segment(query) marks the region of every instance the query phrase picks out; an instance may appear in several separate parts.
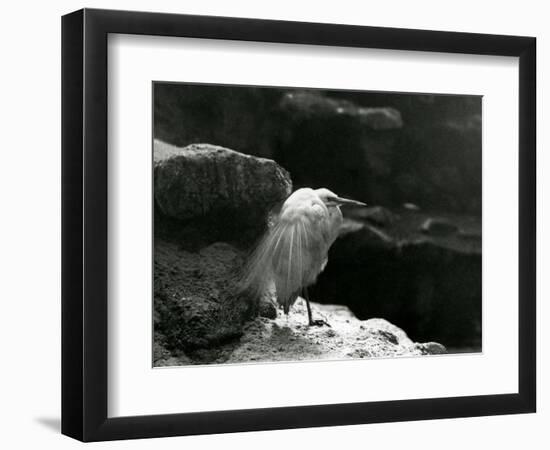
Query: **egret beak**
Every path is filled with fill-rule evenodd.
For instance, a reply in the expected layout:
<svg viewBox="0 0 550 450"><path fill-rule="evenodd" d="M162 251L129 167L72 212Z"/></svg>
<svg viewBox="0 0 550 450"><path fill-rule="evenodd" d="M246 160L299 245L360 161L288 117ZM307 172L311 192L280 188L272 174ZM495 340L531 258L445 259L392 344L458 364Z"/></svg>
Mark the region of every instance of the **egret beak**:
<svg viewBox="0 0 550 450"><path fill-rule="evenodd" d="M350 199L348 199L340 197L336 197L334 200L336 204L341 205L359 206L366 207L367 205L368 204L362 202Z"/></svg>

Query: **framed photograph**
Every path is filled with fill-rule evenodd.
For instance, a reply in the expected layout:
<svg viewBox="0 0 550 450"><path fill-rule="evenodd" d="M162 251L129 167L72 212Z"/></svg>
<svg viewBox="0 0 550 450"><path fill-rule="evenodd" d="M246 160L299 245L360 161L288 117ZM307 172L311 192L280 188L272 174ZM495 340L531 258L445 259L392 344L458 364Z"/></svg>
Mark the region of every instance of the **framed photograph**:
<svg viewBox="0 0 550 450"><path fill-rule="evenodd" d="M535 232L536 39L525 37L230 18L84 9L62 17L62 288L62 433L83 441L93 441L536 412Z"/></svg>

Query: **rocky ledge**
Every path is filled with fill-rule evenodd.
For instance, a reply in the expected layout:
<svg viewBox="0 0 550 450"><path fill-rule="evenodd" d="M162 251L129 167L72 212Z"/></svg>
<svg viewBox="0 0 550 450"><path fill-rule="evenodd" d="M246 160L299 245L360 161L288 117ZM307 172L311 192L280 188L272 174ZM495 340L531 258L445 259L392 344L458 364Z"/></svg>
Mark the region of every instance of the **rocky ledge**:
<svg viewBox="0 0 550 450"><path fill-rule="evenodd" d="M403 330L383 319L375 318L367 320L358 320L347 307L340 305L324 305L312 303L313 316L323 318L330 326L308 327L305 301L299 298L287 316L278 309L275 319L259 317L245 323L242 328L242 334L239 339L214 347L194 351L191 355L183 352L170 352L157 343L155 350L155 366L167 366L197 364L241 363L260 362L287 362L311 360L332 360L430 355L447 353L445 347L438 343L414 343Z"/></svg>
<svg viewBox="0 0 550 450"><path fill-rule="evenodd" d="M289 173L273 160L246 155L230 149L210 144L193 144L180 148L155 139L154 144L154 175L155 225L161 235L173 238L175 233L181 241L201 241L197 233L214 240L226 241L235 239L252 242L265 230L269 211L288 196L293 191ZM190 229L195 230L194 234L189 234Z"/></svg>
<svg viewBox="0 0 550 450"><path fill-rule="evenodd" d="M238 346L233 349L225 362L234 363L263 361L337 360L351 358L371 358L436 354L446 353L445 347L437 343L414 343L403 330L383 319L375 318L362 321L356 318L347 307L340 305L324 305L312 303L313 315L324 319L331 326L308 326L305 302L300 297L286 317L280 310L276 319L259 318L247 324Z"/></svg>

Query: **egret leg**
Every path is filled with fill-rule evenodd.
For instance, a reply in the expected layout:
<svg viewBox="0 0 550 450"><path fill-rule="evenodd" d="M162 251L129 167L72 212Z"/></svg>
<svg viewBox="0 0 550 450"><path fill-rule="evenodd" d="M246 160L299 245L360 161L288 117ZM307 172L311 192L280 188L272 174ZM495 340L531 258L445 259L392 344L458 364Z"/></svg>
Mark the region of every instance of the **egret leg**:
<svg viewBox="0 0 550 450"><path fill-rule="evenodd" d="M308 321L309 325L312 325L313 320L312 319L312 314L310 305L309 300L309 296L307 287L304 287L303 290L303 295L306 302L308 317Z"/></svg>
<svg viewBox="0 0 550 450"><path fill-rule="evenodd" d="M307 287L303 287L303 296L306 302L308 317L308 322L309 326L326 326L331 327L329 323L324 320L320 319L314 320L312 318L312 313L310 304L309 300L309 296Z"/></svg>

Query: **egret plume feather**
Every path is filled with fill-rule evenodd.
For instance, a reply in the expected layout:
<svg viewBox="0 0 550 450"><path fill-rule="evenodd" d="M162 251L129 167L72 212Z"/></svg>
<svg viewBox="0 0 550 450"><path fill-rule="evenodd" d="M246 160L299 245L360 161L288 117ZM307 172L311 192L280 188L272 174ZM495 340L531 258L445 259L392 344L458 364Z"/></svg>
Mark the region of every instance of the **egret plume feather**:
<svg viewBox="0 0 550 450"><path fill-rule="evenodd" d="M294 192L284 203L273 224L261 239L250 256L245 267L242 283L243 290L251 290L254 295L260 296L274 283L277 300L286 314L302 290L315 282L317 277L326 265L328 250L338 235L342 221L339 205L348 202L359 205L363 203L341 198L325 188L318 189L302 188Z"/></svg>

